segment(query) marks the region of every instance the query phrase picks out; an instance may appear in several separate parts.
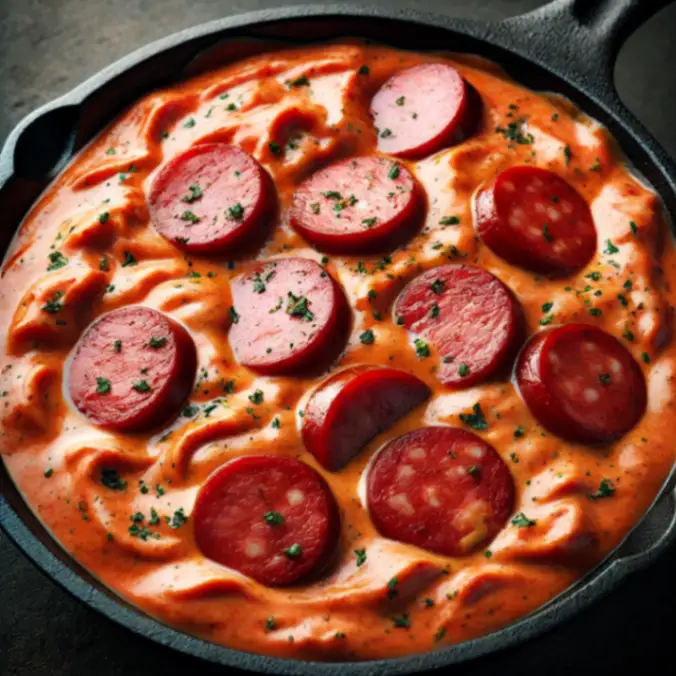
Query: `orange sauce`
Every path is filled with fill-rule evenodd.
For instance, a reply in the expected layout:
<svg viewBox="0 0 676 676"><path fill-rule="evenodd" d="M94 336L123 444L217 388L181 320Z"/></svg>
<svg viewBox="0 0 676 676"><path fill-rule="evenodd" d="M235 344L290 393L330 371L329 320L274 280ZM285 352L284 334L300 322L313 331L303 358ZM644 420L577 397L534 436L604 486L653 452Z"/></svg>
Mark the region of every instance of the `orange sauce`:
<svg viewBox="0 0 676 676"><path fill-rule="evenodd" d="M669 332L676 259L658 197L630 173L607 131L563 99L523 89L493 64L465 55L411 53L354 42L257 55L144 97L91 142L47 191L24 221L4 264L0 298L0 330L6 341L2 357L2 456L11 476L38 517L67 551L115 592L148 613L180 629L234 648L279 656L331 660L385 658L420 652L486 634L528 613L557 595L616 546L648 508L674 463L676 349ZM375 154L376 134L367 112L370 98L393 72L424 62L451 62L483 98L481 127L469 140L417 162L403 161L423 185L429 202L422 232L390 256L329 256L324 266L344 288L354 313L349 342L335 367L363 363L384 364L416 374L433 390L431 398L373 441L339 473L325 472L303 448L297 423L308 392L322 378L260 377L235 362L228 341L229 282L247 269L247 261L293 255L323 261L286 223L285 211L295 187L314 170L346 155ZM507 379L452 392L436 380L437 354L419 360L404 329L391 320L391 304L402 287L419 272L450 261L473 262L495 274L512 290L523 307L529 335L540 329L544 304L552 302L553 323L580 321L602 327L622 341L641 365L648 384L648 410L639 424L618 442L596 449L562 441L539 427ZM358 482L376 448L403 432L428 424L461 425L458 416L479 402L490 426L479 434L496 448L512 472L516 489L515 511L537 520L536 528L516 528L509 523L488 546L467 557L447 558L381 538L373 527L359 495ZM342 529L337 562L318 582L293 588L269 589L206 559L195 546L190 516L197 492L209 474L228 459L243 454L272 452L298 458L322 472L341 506ZM167 313L187 326L199 350L198 380L189 402L201 411L147 434L114 434L89 425L67 401L63 380L69 354L85 327L98 315L131 303L142 303ZM232 260L186 257L149 224L146 198L152 178L171 158L193 145L211 140L237 144L259 160L274 179L281 205L276 227L262 249ZM504 169L521 163L552 169L571 183L590 204L598 233L598 252L586 268L568 278L551 280L508 265L483 246L474 233L471 204L474 191ZM147 519L157 513L156 537L144 539L129 533L131 515L141 511ZM521 119L533 143L513 144L495 129ZM118 467L127 486L122 490L101 485L101 468ZM611 481L616 493L604 500L589 500L604 478ZM48 315L41 309L57 290L62 292L60 312ZM362 345L358 335L372 328L376 342ZM262 389L265 402L253 407L248 395ZM396 576L399 594L390 600L387 583ZM439 225L441 217L458 216L458 225ZM286 86L304 74L310 86ZM366 561L358 567L355 549L365 549ZM271 141L284 147L283 153L270 152Z"/></svg>

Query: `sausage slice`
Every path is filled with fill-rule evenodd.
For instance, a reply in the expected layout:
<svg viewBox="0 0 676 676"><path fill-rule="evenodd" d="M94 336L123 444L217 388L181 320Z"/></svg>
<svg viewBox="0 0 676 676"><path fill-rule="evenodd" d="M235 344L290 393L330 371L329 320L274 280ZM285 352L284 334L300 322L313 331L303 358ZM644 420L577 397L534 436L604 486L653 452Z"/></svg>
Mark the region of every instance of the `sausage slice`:
<svg viewBox="0 0 676 676"><path fill-rule="evenodd" d="M422 191L412 175L403 165L381 157L360 157L343 160L317 172L299 186L294 194L290 215L291 225L309 242L321 251L358 254L392 249L410 237L420 224Z"/></svg>
<svg viewBox="0 0 676 676"><path fill-rule="evenodd" d="M514 355L521 333L521 313L519 305L505 285L493 275L475 266L450 264L428 270L406 286L394 304L395 321L435 346L442 360L436 375L443 384L451 386L469 386L490 377Z"/></svg>
<svg viewBox="0 0 676 676"><path fill-rule="evenodd" d="M253 157L236 146L213 143L194 146L170 161L154 180L149 197L151 220L155 228L161 235L187 252L194 254L222 254L230 251L247 239L259 239L274 206L275 198L273 184L265 171Z"/></svg>
<svg viewBox="0 0 676 676"><path fill-rule="evenodd" d="M259 264L250 272L236 280L232 286L233 308L230 313L234 321L228 336L236 358L241 364L264 373L276 373L305 368L319 362L323 363L336 355L341 348L345 337L346 303L342 290L326 271L312 260L294 257L274 260Z"/></svg>
<svg viewBox="0 0 676 676"><path fill-rule="evenodd" d="M368 441L387 428L429 396L429 388L417 377L399 370L365 365L346 369L326 379L314 392L305 409L302 426L302 435L306 447L324 468L337 472L353 458Z"/></svg>
<svg viewBox="0 0 676 676"><path fill-rule="evenodd" d="M520 166L507 169L478 193L475 203L475 226L483 242L499 256L511 263L532 271L549 275L564 275L580 269L588 263L596 251L597 236L591 212L584 198L565 180L553 172L531 166Z"/></svg>
<svg viewBox="0 0 676 676"><path fill-rule="evenodd" d="M429 63L408 68L393 75L374 96L371 103L371 111L378 134L378 149L383 152L405 158L419 158L460 142L468 136L475 123L478 112L472 102L471 90L457 70L448 64Z"/></svg>
<svg viewBox="0 0 676 676"><path fill-rule="evenodd" d="M239 457L225 464L209 477L198 494L193 514L196 543L205 556L269 586L289 585L318 572L329 562L337 544L340 524L338 511L334 497L324 479L309 466L292 458L268 455Z"/></svg>
<svg viewBox="0 0 676 676"><path fill-rule="evenodd" d="M94 424L119 431L146 430L165 422L176 414L192 388L196 370L196 349L192 339L184 327L159 311L144 306L129 306L109 313L96 320L85 332L75 347L68 374L68 385L70 396L76 408Z"/></svg>
<svg viewBox="0 0 676 676"><path fill-rule="evenodd" d="M493 448L473 433L455 427L429 427L415 430L390 441L376 456L367 476L367 501L371 519L380 533L387 537L444 555L457 556L469 554L492 540L505 523L513 508L514 488L512 477L504 462Z"/></svg>
<svg viewBox="0 0 676 676"><path fill-rule="evenodd" d="M516 366L516 378L521 395L531 412L543 426L558 436L571 441L588 444L613 441L623 436L640 420L646 408L646 386L642 371L628 350L613 336L598 328L583 324L570 324L538 332L523 349Z"/></svg>

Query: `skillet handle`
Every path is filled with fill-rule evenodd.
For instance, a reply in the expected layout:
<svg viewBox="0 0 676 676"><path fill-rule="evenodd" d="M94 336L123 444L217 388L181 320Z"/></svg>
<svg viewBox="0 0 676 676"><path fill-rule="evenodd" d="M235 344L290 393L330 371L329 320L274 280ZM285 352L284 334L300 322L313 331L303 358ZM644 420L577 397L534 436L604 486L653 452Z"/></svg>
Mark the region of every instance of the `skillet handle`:
<svg viewBox="0 0 676 676"><path fill-rule="evenodd" d="M563 72L607 103L616 103L617 97L614 85L613 69L617 55L624 41L643 23L660 10L670 4L673 0L554 0L541 8L503 21L510 34L510 38L518 41L523 51L531 58L556 71Z"/></svg>

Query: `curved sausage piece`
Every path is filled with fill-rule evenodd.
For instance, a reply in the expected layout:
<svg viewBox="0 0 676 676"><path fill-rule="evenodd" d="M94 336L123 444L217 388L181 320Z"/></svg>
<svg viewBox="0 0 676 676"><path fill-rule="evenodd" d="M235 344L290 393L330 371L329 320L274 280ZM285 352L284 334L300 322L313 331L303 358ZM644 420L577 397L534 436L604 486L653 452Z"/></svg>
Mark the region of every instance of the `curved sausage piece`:
<svg viewBox="0 0 676 676"><path fill-rule="evenodd" d="M149 197L151 220L156 230L164 237L191 254L223 254L243 243L243 239L258 239L265 227L275 203L274 186L265 171L253 157L236 146L213 143L194 146L170 161L154 180Z"/></svg>
<svg viewBox="0 0 676 676"><path fill-rule="evenodd" d="M479 113L472 101L472 91L457 70L450 65L430 63L415 66L399 72L390 78L372 98L371 111L378 134L378 151L405 158L419 158L464 140L471 132Z"/></svg>
<svg viewBox="0 0 676 676"><path fill-rule="evenodd" d="M225 464L210 476L199 492L193 513L194 531L197 544L205 556L269 586L287 585L317 573L329 563L338 541L340 522L338 510L333 494L323 478L309 466L292 458L268 455L239 457Z"/></svg>
<svg viewBox="0 0 676 676"><path fill-rule="evenodd" d="M453 427L429 427L415 430L390 441L376 456L367 476L367 501L371 519L380 533L387 537L444 555L457 556L469 554L490 541L504 525L513 508L514 496L513 480L507 467L493 447L471 432Z"/></svg>
<svg viewBox="0 0 676 676"><path fill-rule="evenodd" d="M110 312L97 319L84 333L75 347L68 375L68 386L71 399L80 412L96 425L119 431L146 430L165 422L176 414L191 390L195 377L197 359L195 345L185 328L161 312L145 306L130 306Z"/></svg>
<svg viewBox="0 0 676 676"><path fill-rule="evenodd" d="M233 324L230 330L229 339L236 358L240 363L259 372L271 374L304 368L319 363L324 363L338 354L343 345L347 315L347 305L341 288L321 266L311 260L302 258L283 258L262 263L232 284L233 309L231 313Z"/></svg>
<svg viewBox="0 0 676 676"><path fill-rule="evenodd" d="M381 157L358 157L337 162L313 174L295 191L290 212L290 223L306 240L321 251L353 254L391 250L409 238L420 225L423 200L422 190L410 172L402 165Z"/></svg>
<svg viewBox="0 0 676 676"><path fill-rule="evenodd" d="M610 442L621 437L633 427L643 415L646 405L646 386L642 371L628 350L613 336L598 328L583 324L569 324L538 332L524 348L517 362L515 374L520 393L531 412L543 426L558 436L573 442L588 443Z"/></svg>
<svg viewBox="0 0 676 676"><path fill-rule="evenodd" d="M305 445L323 467L331 471L337 471L344 467L361 449L365 444L427 398L430 392L428 387L417 377L399 370L366 365L346 369L326 379L313 393L305 409L302 426L302 434Z"/></svg>
<svg viewBox="0 0 676 676"><path fill-rule="evenodd" d="M484 242L497 255L511 263L532 271L549 275L565 275L584 267L595 253L597 240L596 231L590 210L584 198L568 183L554 172L530 166L521 166L507 169L478 193L475 202L475 222L477 231Z"/></svg>
<svg viewBox="0 0 676 676"><path fill-rule="evenodd" d="M521 336L521 312L518 304L507 287L491 274L475 266L450 264L428 270L407 285L396 300L394 308L395 321L434 345L442 360L437 372L440 382L450 386L470 386L491 376L514 355Z"/></svg>

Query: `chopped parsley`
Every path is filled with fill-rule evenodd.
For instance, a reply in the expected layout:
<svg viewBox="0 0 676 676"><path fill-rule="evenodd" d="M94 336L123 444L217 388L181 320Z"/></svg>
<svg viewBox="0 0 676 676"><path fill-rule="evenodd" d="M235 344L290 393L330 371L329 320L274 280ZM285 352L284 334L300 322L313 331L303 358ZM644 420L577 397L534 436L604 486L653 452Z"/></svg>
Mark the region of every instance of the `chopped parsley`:
<svg viewBox="0 0 676 676"><path fill-rule="evenodd" d="M473 414L460 414L459 417L462 422L473 429L478 430L483 430L488 429L489 426L485 419L484 415L479 403L475 403L473 407Z"/></svg>
<svg viewBox="0 0 676 676"><path fill-rule="evenodd" d="M367 218L362 220L361 223L365 225L369 228L373 227L377 222L377 218L375 217L370 217L372 218Z"/></svg>
<svg viewBox="0 0 676 676"><path fill-rule="evenodd" d="M428 345L421 339L417 338L414 342L417 357L420 359L426 358L430 356L430 351Z"/></svg>
<svg viewBox="0 0 676 676"><path fill-rule="evenodd" d="M564 155L565 159L565 163L566 167L568 167L570 163L572 156L572 151L570 147L569 146L565 146L563 150Z"/></svg>
<svg viewBox="0 0 676 676"><path fill-rule="evenodd" d="M140 393L145 393L150 392L152 388L150 387L149 383L145 380L140 380L132 385L133 389Z"/></svg>
<svg viewBox="0 0 676 676"><path fill-rule="evenodd" d="M547 302L543 304L542 303L541 310L543 313L547 313L551 310L553 306L553 302Z"/></svg>
<svg viewBox="0 0 676 676"><path fill-rule="evenodd" d="M285 520L282 514L278 512L273 511L269 511L264 514L264 519L269 525L273 526L277 526L283 524Z"/></svg>
<svg viewBox="0 0 676 676"><path fill-rule="evenodd" d="M527 527L531 527L536 525L536 521L528 518L526 516L523 512L518 512L511 520L511 524L517 527L522 528Z"/></svg>
<svg viewBox="0 0 676 676"><path fill-rule="evenodd" d="M100 259L99 266L99 270L104 272L109 270L109 264L108 260L105 256Z"/></svg>
<svg viewBox="0 0 676 676"><path fill-rule="evenodd" d="M271 631L276 629L277 625L274 617L270 616L266 620L265 626L266 630Z"/></svg>
<svg viewBox="0 0 676 676"><path fill-rule="evenodd" d="M612 255L618 253L619 249L614 245L610 239L606 239L606 247L603 251L604 254Z"/></svg>
<svg viewBox="0 0 676 676"><path fill-rule="evenodd" d="M382 138L386 138L392 135L392 131L388 128L386 128L380 133L380 137Z"/></svg>
<svg viewBox="0 0 676 676"><path fill-rule="evenodd" d="M190 128L194 127L196 123L195 119L192 117L186 121L183 125L184 128Z"/></svg>
<svg viewBox="0 0 676 676"><path fill-rule="evenodd" d="M137 265L137 260L134 255L129 252L125 250L124 252L124 256L122 264L121 263L122 267L126 267L133 266Z"/></svg>
<svg viewBox="0 0 676 676"><path fill-rule="evenodd" d="M231 220L236 220L238 221L243 219L244 211L244 207L240 203L236 203L236 204L228 208L228 218Z"/></svg>
<svg viewBox="0 0 676 676"><path fill-rule="evenodd" d="M458 368L458 375L461 377L465 377L470 374L470 369L467 364L463 363L461 363Z"/></svg>
<svg viewBox="0 0 676 676"><path fill-rule="evenodd" d="M48 468L44 471L43 475L45 478L49 478L53 475L54 471L53 468Z"/></svg>
<svg viewBox="0 0 676 676"><path fill-rule="evenodd" d="M520 438L524 436L526 431L525 427L521 425L520 425L515 429L514 434L513 433L514 438Z"/></svg>
<svg viewBox="0 0 676 676"><path fill-rule="evenodd" d="M645 364L649 364L650 362L650 357L647 352L643 352L641 356L642 360Z"/></svg>
<svg viewBox="0 0 676 676"><path fill-rule="evenodd" d="M298 543L294 543L289 547L283 550L284 554L289 558L293 559L298 558L302 555L302 551L301 547Z"/></svg>
<svg viewBox="0 0 676 676"><path fill-rule="evenodd" d="M294 87L309 86L310 82L307 77L304 75L295 80L291 81L288 83L289 87Z"/></svg>
<svg viewBox="0 0 676 676"><path fill-rule="evenodd" d="M392 166L388 173L388 178L392 180L396 180L400 175L400 165L396 163L392 165Z"/></svg>
<svg viewBox="0 0 676 676"><path fill-rule="evenodd" d="M61 300L64 294L63 291L55 291L50 300L49 298L41 309L43 311L52 314L58 313L62 309L63 305L63 301Z"/></svg>
<svg viewBox="0 0 676 676"><path fill-rule="evenodd" d="M97 394L108 394L111 390L111 385L110 380L102 377L96 377L97 386L96 391Z"/></svg>
<svg viewBox="0 0 676 676"><path fill-rule="evenodd" d="M439 307L435 302L431 308L428 314L429 318L437 318L439 315L440 309L439 311Z"/></svg>
<svg viewBox="0 0 676 676"><path fill-rule="evenodd" d="M273 141L270 141L268 145L269 149L273 154L277 155L281 154L282 150L281 146L277 143Z"/></svg>
<svg viewBox="0 0 676 676"><path fill-rule="evenodd" d="M387 583L387 595L389 599L392 599L398 595L397 587L398 583L398 578L395 576L390 579Z"/></svg>
<svg viewBox="0 0 676 676"><path fill-rule="evenodd" d="M399 106L403 106L405 102L405 96L400 96L400 97L396 99L395 103Z"/></svg>
<svg viewBox="0 0 676 676"><path fill-rule="evenodd" d="M543 226L543 235L544 239L548 242L552 242L553 240L551 233L549 231L549 223L544 223Z"/></svg>
<svg viewBox="0 0 676 676"><path fill-rule="evenodd" d="M587 495L589 499L594 500L605 498L613 496L616 491L609 479L602 479L600 483L599 487L595 493Z"/></svg>
<svg viewBox="0 0 676 676"><path fill-rule="evenodd" d="M188 187L189 193L185 195L181 198L183 202L191 203L197 200L203 196L203 193L199 185L193 184Z"/></svg>
<svg viewBox="0 0 676 676"><path fill-rule="evenodd" d="M292 292L288 292L287 296L288 296L286 311L288 315L301 317L308 321L314 321L314 314L308 309L308 301L306 296L296 297Z"/></svg>
<svg viewBox="0 0 676 676"><path fill-rule="evenodd" d="M375 343L375 335L371 329L368 329L361 334L360 333L359 339L362 344L369 345Z"/></svg>
<svg viewBox="0 0 676 676"><path fill-rule="evenodd" d="M103 485L112 490L122 491L126 489L127 485L127 481L122 479L118 471L113 468L103 468L101 471L100 480Z"/></svg>
<svg viewBox="0 0 676 676"><path fill-rule="evenodd" d="M434 638L433 636L435 642L439 642L444 636L446 632L446 631L445 627L440 627L438 631L434 634Z"/></svg>
<svg viewBox="0 0 676 676"><path fill-rule="evenodd" d="M361 567L365 563L367 559L366 551L367 550L364 548L352 550L356 557L356 566Z"/></svg>
<svg viewBox="0 0 676 676"><path fill-rule="evenodd" d="M177 529L184 525L188 520L188 518L185 514L183 508L178 508L174 513L172 517L164 517L167 524L173 529Z"/></svg>
<svg viewBox="0 0 676 676"><path fill-rule="evenodd" d="M638 227L635 221L631 220L630 223L630 227L633 234L636 235L638 230Z"/></svg>
<svg viewBox="0 0 676 676"><path fill-rule="evenodd" d="M453 215L451 216L445 216L440 219L439 222L440 225L456 225L460 223L460 220L458 216Z"/></svg>
<svg viewBox="0 0 676 676"><path fill-rule="evenodd" d="M200 222L201 218L196 215L195 213L190 210L185 210L181 215L181 220L188 222L192 224L196 224Z"/></svg>
<svg viewBox="0 0 676 676"><path fill-rule="evenodd" d="M233 324L237 324L240 320L240 316L232 305L229 309L229 315Z"/></svg>
<svg viewBox="0 0 676 676"><path fill-rule="evenodd" d="M50 263L47 268L47 271L51 271L59 269L67 265L69 260L59 251L52 251L48 256Z"/></svg>
<svg viewBox="0 0 676 676"><path fill-rule="evenodd" d="M599 376L599 382L604 385L609 385L611 382L611 377L609 373L601 373Z"/></svg>
<svg viewBox="0 0 676 676"><path fill-rule="evenodd" d="M163 337L158 337L152 336L148 344L151 348L156 349L164 346L167 342L167 338L162 336Z"/></svg>
<svg viewBox="0 0 676 676"><path fill-rule="evenodd" d="M401 628L406 629L410 628L410 623L408 614L404 614L399 616L393 616L392 618L395 628Z"/></svg>
<svg viewBox="0 0 676 676"><path fill-rule="evenodd" d="M253 404L258 405L264 402L264 394L262 390L258 389L251 394L248 398Z"/></svg>
<svg viewBox="0 0 676 676"><path fill-rule="evenodd" d="M437 279L430 285L430 289L436 294L441 294L445 286L445 284L442 279Z"/></svg>
<svg viewBox="0 0 676 676"><path fill-rule="evenodd" d="M526 121L525 119L510 122L506 127L499 126L495 128L496 133L502 134L508 141L523 145L531 144L535 141L533 135L529 133L523 134L523 126Z"/></svg>
<svg viewBox="0 0 676 676"><path fill-rule="evenodd" d="M359 68L358 73L360 75L367 75L370 73L370 69L367 65L363 65Z"/></svg>

